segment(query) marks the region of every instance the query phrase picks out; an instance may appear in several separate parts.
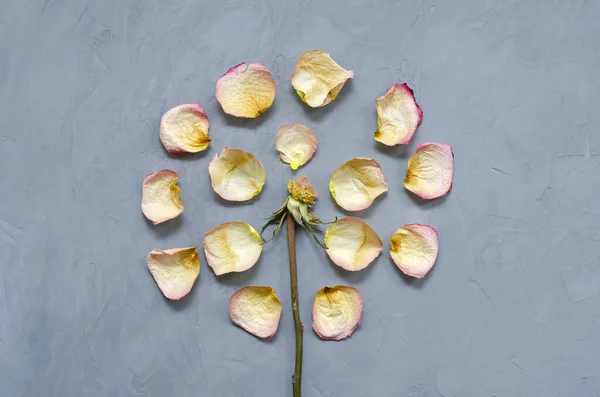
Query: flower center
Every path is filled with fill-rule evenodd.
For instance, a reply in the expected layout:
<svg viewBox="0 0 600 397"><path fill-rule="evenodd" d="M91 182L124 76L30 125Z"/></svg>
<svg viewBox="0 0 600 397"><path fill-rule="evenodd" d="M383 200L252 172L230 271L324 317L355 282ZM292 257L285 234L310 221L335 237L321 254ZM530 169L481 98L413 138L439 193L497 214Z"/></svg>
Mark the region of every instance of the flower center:
<svg viewBox="0 0 600 397"><path fill-rule="evenodd" d="M301 177L296 180L290 180L288 183L288 190L291 196L295 199L309 205L313 205L318 195L316 191L310 182L307 177Z"/></svg>

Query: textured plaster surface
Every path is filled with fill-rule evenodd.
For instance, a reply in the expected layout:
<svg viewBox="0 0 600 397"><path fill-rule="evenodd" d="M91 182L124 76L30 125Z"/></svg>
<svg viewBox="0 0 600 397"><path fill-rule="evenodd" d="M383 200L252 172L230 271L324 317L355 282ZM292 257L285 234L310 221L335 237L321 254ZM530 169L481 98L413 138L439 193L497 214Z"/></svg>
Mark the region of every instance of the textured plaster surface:
<svg viewBox="0 0 600 397"><path fill-rule="evenodd" d="M279 160L273 142L280 125L301 122L314 130L320 143L314 158L296 174L309 176L322 196L315 209L323 220L345 215L328 194L329 174L351 156L375 157L386 173L390 191L360 214L386 242L382 255L367 269L354 275L337 268L305 234L298 232L301 316L305 323L305 397L488 396L600 396L600 43L600 2L589 0L384 1L172 0L1 0L0 11L0 393L3 397L188 396L289 396L294 352L285 238L266 245L258 265L245 273L215 278L202 255L201 275L190 296L174 304L164 299L146 268L145 257L152 248L201 247L203 235L219 223L241 219L257 227L286 198L285 183L294 174ZM214 97L215 82L227 69L243 61L264 63L272 72L279 88L274 106L257 120L240 120L224 115ZM207 162L226 145L253 152L264 164L269 178L260 197L243 205L223 202L210 189ZM299 54L312 48L328 50L340 64L356 73L335 102L319 110L302 105L288 82ZM454 187L448 197L423 204L402 187L407 159L420 142L452 143L456 157ZM349 340L321 342L311 329L311 301L317 289L338 283L358 287L365 301L363 322ZM371 139L376 126L375 100L395 82L409 82L424 112L424 120L408 148L386 148ZM272 285L285 305L279 330L271 341L258 340L230 323L227 304L232 292L245 285ZM211 147L204 153L176 158L167 156L158 139L159 116L175 104L200 102L210 118ZM391 233L404 223L429 223L440 233L440 255L432 273L424 281L408 280L395 268L387 253ZM185 211L179 218L154 227L140 212L142 178L165 167L179 172Z"/></svg>

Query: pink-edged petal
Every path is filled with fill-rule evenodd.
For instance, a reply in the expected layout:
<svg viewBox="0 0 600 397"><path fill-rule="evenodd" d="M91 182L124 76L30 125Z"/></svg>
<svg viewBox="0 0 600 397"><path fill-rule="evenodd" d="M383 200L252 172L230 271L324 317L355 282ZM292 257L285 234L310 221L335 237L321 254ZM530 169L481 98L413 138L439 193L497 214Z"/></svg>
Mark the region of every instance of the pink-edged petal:
<svg viewBox="0 0 600 397"><path fill-rule="evenodd" d="M438 241L438 234L431 226L418 224L409 224L401 227L393 234L390 240L390 254L394 262L401 271L407 275L417 278L423 278L430 270L433 266L437 258L439 248Z"/></svg>
<svg viewBox="0 0 600 397"><path fill-rule="evenodd" d="M291 82L302 101L312 107L320 107L326 105L335 99L348 79L354 77L352 70L346 70L336 63L327 52L319 50L312 50L302 54L298 59L294 73L291 78Z"/></svg>
<svg viewBox="0 0 600 397"><path fill-rule="evenodd" d="M347 217L338 220L331 224L325 232L324 243L327 248L327 253L331 260L337 265L349 271L357 271L366 268L374 259L378 257L382 249L383 244L376 232L365 223L362 219L355 217Z"/></svg>
<svg viewBox="0 0 600 397"><path fill-rule="evenodd" d="M231 201L245 201L250 199L257 195L262 189L266 180L266 174L263 166L259 160L252 154L239 149L232 149L225 146L220 156L216 154L209 165L209 171L212 186L215 192L224 199Z"/></svg>
<svg viewBox="0 0 600 397"><path fill-rule="evenodd" d="M260 236L254 228L245 222L227 222L219 225L207 233L204 238L204 250L209 266L212 268L216 275L220 275L232 272L240 272L250 269L258 260L262 251L262 241Z"/></svg>
<svg viewBox="0 0 600 397"><path fill-rule="evenodd" d="M158 172L150 174L144 179L142 191L142 203L141 205L142 211L146 218L153 222L155 225L177 217L184 211L184 204L179 197L180 191L180 187L176 185L179 176L176 172L164 169Z"/></svg>
<svg viewBox="0 0 600 397"><path fill-rule="evenodd" d="M352 287L346 286L328 286L318 291L314 299L312 311L313 323L313 328L320 337L327 340L341 340L350 336L362 320L362 314L363 302L358 290Z"/></svg>
<svg viewBox="0 0 600 397"><path fill-rule="evenodd" d="M208 134L209 128L209 120L201 105L197 104L184 104L175 107L169 110L162 116L160 124L160 139L167 152L173 155L188 153L194 153L204 151L209 145L211 141Z"/></svg>
<svg viewBox="0 0 600 397"><path fill-rule="evenodd" d="M273 336L277 332L282 310L282 305L273 289L268 286L250 286L240 289L231 296L229 309L232 322L251 334L261 338L268 338Z"/></svg>
<svg viewBox="0 0 600 397"><path fill-rule="evenodd" d="M290 167L294 170L307 163L312 157L317 148L317 139L315 134L307 127L301 124L293 124L291 125L284 125L279 128L275 141L276 143L276 148L280 153L280 158L286 163L290 164Z"/></svg>
<svg viewBox="0 0 600 397"><path fill-rule="evenodd" d="M409 159L407 172L404 185L411 192L424 199L434 199L445 195L451 190L452 184L454 160L454 154L450 145L437 143L424 143L417 146L417 150Z"/></svg>
<svg viewBox="0 0 600 397"><path fill-rule="evenodd" d="M413 91L405 82L404 84L393 84L386 94L376 99L376 106L378 117L378 127L374 135L375 140L389 146L401 144L409 144L418 126L422 120L422 110L416 102Z"/></svg>
<svg viewBox="0 0 600 397"><path fill-rule="evenodd" d="M368 158L353 158L345 163L334 171L329 184L329 188L332 196L338 205L348 211L359 211L368 208L376 198L388 190L388 186L385 180L385 176L380 166L375 160Z"/></svg>
<svg viewBox="0 0 600 397"><path fill-rule="evenodd" d="M276 86L272 76L265 66L259 63L253 63L247 64L243 62L228 70L217 82L216 89L216 96L217 100L221 105L224 112L233 116L244 118L255 118L267 111L274 101L276 93Z"/></svg>
<svg viewBox="0 0 600 397"><path fill-rule="evenodd" d="M190 291L199 274L200 268L200 261L195 247L188 247L186 248L177 248L164 250L153 249L148 256L147 263L149 269L158 286L166 298L173 300L178 300L187 295Z"/></svg>

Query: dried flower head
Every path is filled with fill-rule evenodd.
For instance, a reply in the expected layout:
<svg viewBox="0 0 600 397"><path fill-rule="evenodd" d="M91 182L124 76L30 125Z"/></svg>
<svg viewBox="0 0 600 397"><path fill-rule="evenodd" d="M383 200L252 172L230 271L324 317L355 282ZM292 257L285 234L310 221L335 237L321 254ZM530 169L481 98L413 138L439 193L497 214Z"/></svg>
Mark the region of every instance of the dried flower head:
<svg viewBox="0 0 600 397"><path fill-rule="evenodd" d="M303 176L295 180L289 180L287 187L291 197L297 200L307 204L311 206L315 204L316 199L318 195L316 191L312 185L307 177Z"/></svg>
<svg viewBox="0 0 600 397"><path fill-rule="evenodd" d="M296 223L305 228L322 247L325 248L324 244L317 238L316 234L320 231L316 226L322 224L318 216L309 210L315 203L318 195L308 178L303 176L295 180L288 181L288 190L290 194L284 203L270 218L261 230L261 234L270 224L276 224L277 226L273 233L272 238L276 237L284 221L288 215L292 216Z"/></svg>

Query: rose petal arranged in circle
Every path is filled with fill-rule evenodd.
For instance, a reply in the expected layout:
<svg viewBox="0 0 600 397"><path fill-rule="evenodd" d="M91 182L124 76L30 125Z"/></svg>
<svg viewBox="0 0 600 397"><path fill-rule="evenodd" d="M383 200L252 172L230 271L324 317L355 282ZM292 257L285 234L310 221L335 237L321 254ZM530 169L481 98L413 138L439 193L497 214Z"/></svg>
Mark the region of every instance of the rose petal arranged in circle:
<svg viewBox="0 0 600 397"><path fill-rule="evenodd" d="M228 70L217 82L216 89L216 96L217 100L221 105L224 112L233 116L244 118L255 118L267 111L274 101L276 93L276 86L272 76L265 66L259 63L253 63L247 64L243 62Z"/></svg>
<svg viewBox="0 0 600 397"><path fill-rule="evenodd" d="M169 110L162 116L160 126L160 139L167 152L173 155L201 152L207 148L211 141L208 134L209 126L208 118L200 104L184 104L175 107Z"/></svg>
<svg viewBox="0 0 600 397"><path fill-rule="evenodd" d="M258 260L262 251L262 241L260 236L254 228L245 222L230 222L219 225L207 233L204 238L204 251L209 265L213 270L216 275L220 275L232 272L242 272L252 267Z"/></svg>
<svg viewBox="0 0 600 397"><path fill-rule="evenodd" d="M346 210L351 211L358 211L369 207L377 197L388 190L388 186L381 168L377 162L369 158L353 158L345 163L333 172L329 185L330 191L336 203Z"/></svg>
<svg viewBox="0 0 600 397"><path fill-rule="evenodd" d="M142 203L141 205L142 211L146 218L153 222L155 225L177 217L184 211L184 204L179 197L180 187L176 185L179 176L176 172L164 169L158 172L150 174L144 179L142 191Z"/></svg>
<svg viewBox="0 0 600 397"><path fill-rule="evenodd" d="M331 224L325 232L324 243L327 248L327 253L331 260L337 265L349 271L357 271L365 268L380 254L383 244L377 233L362 220L356 217L347 217L338 220Z"/></svg>
<svg viewBox="0 0 600 397"><path fill-rule="evenodd" d="M427 225L415 224L409 224L401 227L393 234L390 240L390 254L394 262L401 271L410 276L418 278L422 278L428 273L435 263L438 253L439 248L438 243L438 234L433 228Z"/></svg>
<svg viewBox="0 0 600 397"><path fill-rule="evenodd" d="M407 189L418 196L424 199L434 199L442 196L448 193L452 186L454 156L451 146L446 144L432 143L424 143L417 146L417 150L411 157L408 162L408 168L404 184Z"/></svg>
<svg viewBox="0 0 600 397"><path fill-rule="evenodd" d="M231 201L245 201L250 199L257 195L263 188L266 178L265 169L258 159L252 154L239 149L232 149L225 146L220 156L216 153L209 165L209 171L212 186L215 192L224 199Z"/></svg>
<svg viewBox="0 0 600 397"><path fill-rule="evenodd" d="M232 322L252 334L260 338L266 338L271 337L277 332L282 310L282 305L273 289L267 286L250 286L240 289L231 296L229 309Z"/></svg>
<svg viewBox="0 0 600 397"><path fill-rule="evenodd" d="M319 50L312 50L302 54L298 59L294 73L291 78L292 84L302 101L312 107L320 107L326 105L335 99L347 80L354 77L352 70L346 70L336 63L327 52Z"/></svg>
<svg viewBox="0 0 600 397"><path fill-rule="evenodd" d="M315 134L306 126L301 124L293 124L291 125L284 125L279 128L275 141L276 143L276 148L280 153L281 160L289 164L293 171L305 164L310 160L317 148L317 139Z"/></svg>
<svg viewBox="0 0 600 397"><path fill-rule="evenodd" d="M413 91L405 82L404 84L393 84L386 94L376 99L376 106L378 117L378 127L374 135L375 140L389 146L410 143L417 127L422 122L422 110L416 102Z"/></svg>
<svg viewBox="0 0 600 397"><path fill-rule="evenodd" d="M351 335L357 326L361 323L363 303L359 291L353 287L343 286L338 286L332 287L328 286L318 291L315 297L312 310L313 324L313 329L321 338L329 340L341 340Z"/></svg>
<svg viewBox="0 0 600 397"><path fill-rule="evenodd" d="M200 272L200 261L195 247L189 247L185 248L177 248L164 250L153 249L148 256L147 263L149 269L158 286L166 298L173 300L178 300L187 295L191 289Z"/></svg>

